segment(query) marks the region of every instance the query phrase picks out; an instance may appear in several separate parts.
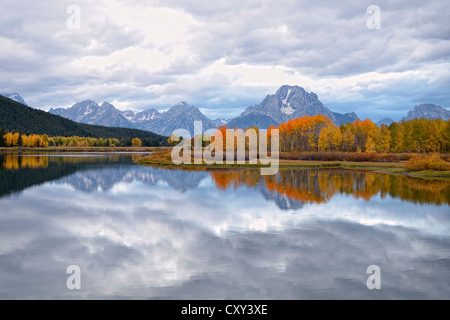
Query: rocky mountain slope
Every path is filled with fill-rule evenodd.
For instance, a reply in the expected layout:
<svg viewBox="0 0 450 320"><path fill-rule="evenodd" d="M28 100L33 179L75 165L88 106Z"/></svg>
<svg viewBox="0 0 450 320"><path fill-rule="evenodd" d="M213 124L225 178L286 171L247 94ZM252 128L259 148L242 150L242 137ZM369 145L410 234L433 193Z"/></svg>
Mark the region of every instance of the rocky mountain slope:
<svg viewBox="0 0 450 320"><path fill-rule="evenodd" d="M415 106L413 110L408 112L406 116L402 120L406 121L418 118L437 119L441 119L446 120L450 119L450 111L447 110L439 106L432 104L420 104Z"/></svg>
<svg viewBox="0 0 450 320"><path fill-rule="evenodd" d="M334 122L338 125L348 122L352 122L359 118L353 113L340 114L332 112L322 104L315 93L305 91L302 87L296 86L288 86L286 85L279 88L274 95L269 95L259 104L248 108L238 117L229 122L230 127L236 126L243 128L254 126L261 128L267 128L272 124L277 125L286 121L307 115L312 116L318 114L326 115Z"/></svg>
<svg viewBox="0 0 450 320"><path fill-rule="evenodd" d="M17 93L14 93L10 94L0 94L0 95L15 101L20 103L24 105L28 105L27 104L24 99L20 96L21 95Z"/></svg>

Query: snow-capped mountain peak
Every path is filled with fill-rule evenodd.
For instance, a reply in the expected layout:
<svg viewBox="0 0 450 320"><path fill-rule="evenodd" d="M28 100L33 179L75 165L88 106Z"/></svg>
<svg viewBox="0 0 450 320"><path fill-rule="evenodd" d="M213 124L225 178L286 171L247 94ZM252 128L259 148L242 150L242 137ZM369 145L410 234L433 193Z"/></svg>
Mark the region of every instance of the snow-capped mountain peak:
<svg viewBox="0 0 450 320"><path fill-rule="evenodd" d="M352 122L358 118L354 113L342 114L332 112L320 102L317 95L313 92L307 92L303 87L284 85L278 89L274 95L268 95L260 104L248 108L238 117L234 119L229 123L230 127L249 128L247 127L256 126L262 128L267 128L271 125L278 125L283 122L307 115L312 116L317 114L321 114L328 117L337 124L349 122Z"/></svg>
<svg viewBox="0 0 450 320"><path fill-rule="evenodd" d="M27 104L24 100L19 94L15 92L16 93L8 94L0 94L3 96L10 99L25 105L27 105Z"/></svg>

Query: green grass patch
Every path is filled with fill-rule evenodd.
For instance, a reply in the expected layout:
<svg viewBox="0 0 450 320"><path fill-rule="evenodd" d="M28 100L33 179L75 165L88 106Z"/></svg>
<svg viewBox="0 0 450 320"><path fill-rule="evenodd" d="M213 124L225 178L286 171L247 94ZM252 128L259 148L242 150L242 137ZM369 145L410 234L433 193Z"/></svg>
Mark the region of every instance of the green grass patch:
<svg viewBox="0 0 450 320"><path fill-rule="evenodd" d="M416 172L412 172L408 173L409 176L416 177L429 177L446 178L450 178L450 171L418 171Z"/></svg>

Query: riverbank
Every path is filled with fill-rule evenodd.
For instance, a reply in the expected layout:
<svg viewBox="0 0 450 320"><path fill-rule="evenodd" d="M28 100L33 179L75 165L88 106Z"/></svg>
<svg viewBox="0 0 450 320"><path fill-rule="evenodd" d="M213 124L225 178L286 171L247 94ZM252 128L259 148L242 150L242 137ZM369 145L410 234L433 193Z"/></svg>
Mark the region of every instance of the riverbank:
<svg viewBox="0 0 450 320"><path fill-rule="evenodd" d="M258 164L216 164L210 165L204 164L185 164L177 165L173 164L171 157L171 147L1 147L0 152L16 152L31 153L35 152L48 153L54 152L75 153L100 153L105 152L112 153L116 152L153 153L136 160L136 164L147 166L154 166L187 169L197 169L201 170L216 169L245 168L260 168L268 165ZM279 159L279 168L303 168L307 169L336 168L362 170L367 170L392 174L399 174L412 177L434 179L450 179L450 171L406 171L406 165L408 161L404 160L395 162L355 161L312 160L286 159Z"/></svg>
<svg viewBox="0 0 450 320"><path fill-rule="evenodd" d="M0 152L95 152L156 152L165 152L170 151L171 147L1 147Z"/></svg>
<svg viewBox="0 0 450 320"><path fill-rule="evenodd" d="M414 172L406 170L407 161L391 162L378 162L366 161L362 162L346 161L329 161L307 160L293 160L279 159L279 168L303 168L307 169L336 168L362 170L367 170L392 174L399 174L414 177L436 179L450 179L450 171L420 171ZM200 164L184 164L176 165L172 162L170 152L156 152L150 155L141 158L136 161L137 164L147 166L154 166L175 168L204 169L241 168L261 168L269 165L257 164L215 164L209 165L204 163Z"/></svg>

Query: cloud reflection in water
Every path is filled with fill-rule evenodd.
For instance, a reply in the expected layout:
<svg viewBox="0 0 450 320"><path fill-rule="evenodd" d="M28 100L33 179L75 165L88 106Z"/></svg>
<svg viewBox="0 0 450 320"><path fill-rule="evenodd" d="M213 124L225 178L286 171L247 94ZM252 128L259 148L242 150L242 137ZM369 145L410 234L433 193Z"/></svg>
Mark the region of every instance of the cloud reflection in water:
<svg viewBox="0 0 450 320"><path fill-rule="evenodd" d="M450 298L450 249L448 204L421 204L392 195L376 192L367 200L348 192L335 192L324 201L301 201L285 194L262 178L254 179L251 173L240 171L248 183L218 184L217 175L202 171L167 170L127 165L114 167L107 166L76 172L66 177L26 189L20 194L0 198L0 298L75 298L260 299L302 299L329 298L336 299L383 298ZM67 265L78 264L82 271L82 291L70 291L65 287ZM378 264L382 271L382 290L368 290L365 286L367 265ZM285 172L296 177L314 174L319 178L319 172ZM290 209L278 199L296 200Z"/></svg>

